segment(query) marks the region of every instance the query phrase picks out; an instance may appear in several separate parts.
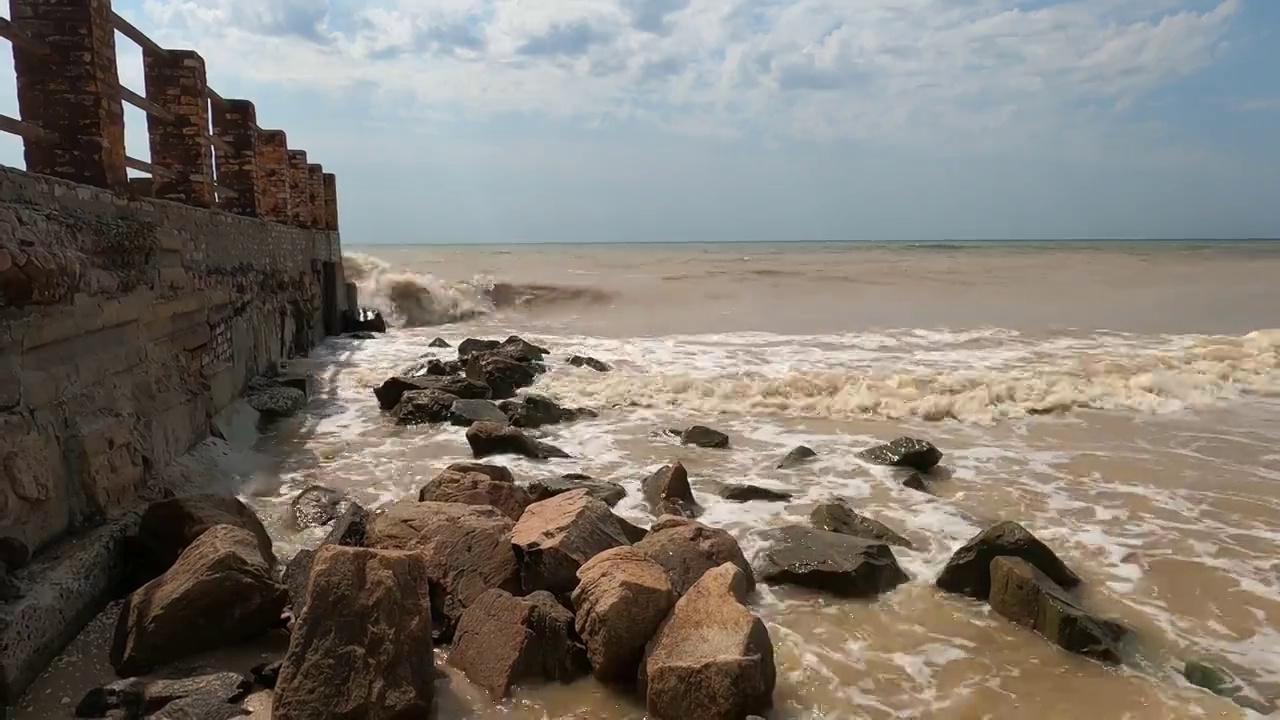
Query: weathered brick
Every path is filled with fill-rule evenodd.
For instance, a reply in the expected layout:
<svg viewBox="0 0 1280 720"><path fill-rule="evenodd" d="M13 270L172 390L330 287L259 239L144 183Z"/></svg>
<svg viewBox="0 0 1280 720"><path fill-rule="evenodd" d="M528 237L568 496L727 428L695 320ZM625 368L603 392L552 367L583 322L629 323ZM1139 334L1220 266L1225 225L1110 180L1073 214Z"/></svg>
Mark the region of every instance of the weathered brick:
<svg viewBox="0 0 1280 720"><path fill-rule="evenodd" d="M198 53L188 50L169 50L163 55L144 49L143 56L147 99L166 110L173 118L169 119L148 113L147 119L152 163L169 172L152 179L152 196L202 207L211 207L214 201L213 166L209 133L209 106L204 62Z"/></svg>

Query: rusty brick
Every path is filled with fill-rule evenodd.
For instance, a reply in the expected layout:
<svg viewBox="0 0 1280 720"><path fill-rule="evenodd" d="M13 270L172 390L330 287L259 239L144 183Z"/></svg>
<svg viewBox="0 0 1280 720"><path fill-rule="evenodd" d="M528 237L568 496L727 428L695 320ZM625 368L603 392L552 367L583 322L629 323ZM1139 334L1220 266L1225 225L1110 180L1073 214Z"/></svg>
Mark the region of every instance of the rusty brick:
<svg viewBox="0 0 1280 720"><path fill-rule="evenodd" d="M235 197L220 198L219 204L222 209L242 216L259 217L260 180L258 166L258 134L256 128L256 109L251 101L238 99L229 99L213 105L213 120L214 132L227 148L216 151L218 184L234 191Z"/></svg>
<svg viewBox="0 0 1280 720"><path fill-rule="evenodd" d="M257 164L259 176L258 192L259 217L288 225L291 215L290 174L286 132L278 130L260 130L257 139Z"/></svg>
<svg viewBox="0 0 1280 720"><path fill-rule="evenodd" d="M209 108L204 61L198 53L188 50L170 50L163 56L144 49L143 57L147 99L169 112L173 117L172 121L148 113L148 127L152 163L172 173L172 177L153 177L153 196L201 207L212 207L214 202L212 155L209 142Z"/></svg>
<svg viewBox="0 0 1280 720"><path fill-rule="evenodd" d="M125 161L124 119L121 101L114 89L117 83L115 40L110 0L10 0L10 14L16 29L41 39L49 48L55 61L17 46L13 47L19 108L22 119L45 130L51 137L45 140L24 139L24 153L27 170L127 194L128 182Z"/></svg>
<svg viewBox="0 0 1280 720"><path fill-rule="evenodd" d="M306 151L288 149L290 210L289 223L296 227L306 228L311 226L311 219L313 215L309 185L309 176L307 156Z"/></svg>

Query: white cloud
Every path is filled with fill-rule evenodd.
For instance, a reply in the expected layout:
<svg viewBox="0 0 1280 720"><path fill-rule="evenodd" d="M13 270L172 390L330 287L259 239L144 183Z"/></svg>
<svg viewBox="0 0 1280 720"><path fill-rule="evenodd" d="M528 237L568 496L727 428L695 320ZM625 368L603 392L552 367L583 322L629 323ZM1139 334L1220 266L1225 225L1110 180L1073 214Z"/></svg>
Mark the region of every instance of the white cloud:
<svg viewBox="0 0 1280 720"><path fill-rule="evenodd" d="M556 117L652 122L678 132L733 137L745 131L818 138L847 137L906 143L975 143L1057 133L1078 119L1081 106L1112 108L1126 104L1212 62L1241 0L1063 0L1030 10L1019 0L460 0L364 2L316 0L147 0L144 24L159 40L201 48L213 72L337 91L353 85L372 86L412 108L478 118L513 111Z"/></svg>

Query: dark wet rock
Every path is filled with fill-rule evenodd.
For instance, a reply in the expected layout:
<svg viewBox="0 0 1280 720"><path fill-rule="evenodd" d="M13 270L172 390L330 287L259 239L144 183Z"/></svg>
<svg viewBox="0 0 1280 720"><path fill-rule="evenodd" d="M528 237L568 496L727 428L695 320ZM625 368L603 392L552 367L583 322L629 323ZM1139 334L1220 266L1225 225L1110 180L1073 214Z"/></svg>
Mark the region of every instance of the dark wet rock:
<svg viewBox="0 0 1280 720"><path fill-rule="evenodd" d="M499 345L496 349L506 356L521 362L540 362L551 352L547 348L539 346L520 337L514 335L509 337Z"/></svg>
<svg viewBox="0 0 1280 720"><path fill-rule="evenodd" d="M443 376L412 377L396 376L387 380L374 391L382 410L390 410L396 407L407 392L418 390L433 390L464 399L486 399L490 397L490 390L487 385L463 377Z"/></svg>
<svg viewBox="0 0 1280 720"><path fill-rule="evenodd" d="M1214 662L1204 658L1194 658L1186 661L1183 668L1182 673L1189 683L1222 697L1233 698L1241 694L1242 686L1232 673Z"/></svg>
<svg viewBox="0 0 1280 720"><path fill-rule="evenodd" d="M428 346L434 348L447 348L452 347L447 341L440 337L437 337L431 341Z"/></svg>
<svg viewBox="0 0 1280 720"><path fill-rule="evenodd" d="M629 544L615 516L604 503L594 498L585 490L576 490L530 505L514 527L511 538L521 570L522 583L526 592L545 590L566 598L577 584L577 570L589 559L608 549Z"/></svg>
<svg viewBox="0 0 1280 720"><path fill-rule="evenodd" d="M319 718L431 718L435 679L429 580L426 561L419 553L326 546L317 552L305 602L297 619L273 698L272 720L315 720Z"/></svg>
<svg viewBox="0 0 1280 720"><path fill-rule="evenodd" d="M860 459L877 465L905 467L921 472L927 472L939 463L943 454L930 442L908 437L901 437L888 443L861 451L857 455Z"/></svg>
<svg viewBox="0 0 1280 720"><path fill-rule="evenodd" d="M515 483L515 479L510 469L505 466L472 462L455 462L447 466L446 470L461 473L478 473L486 476L490 479L499 482Z"/></svg>
<svg viewBox="0 0 1280 720"><path fill-rule="evenodd" d="M738 543L728 532L683 517L665 516L652 526L644 538L633 546L663 567L667 571L676 595L683 595L708 571L725 563L731 563L742 570L748 590L753 589L755 584L751 567L745 558Z"/></svg>
<svg viewBox="0 0 1280 720"><path fill-rule="evenodd" d="M575 367L585 367L600 372L609 372L611 369L609 365L593 357L577 355L573 355L568 358L568 364Z"/></svg>
<svg viewBox="0 0 1280 720"><path fill-rule="evenodd" d="M1232 696L1231 699L1237 706L1247 709L1264 716L1268 716L1274 714L1280 707L1273 701L1269 700L1244 692Z"/></svg>
<svg viewBox="0 0 1280 720"><path fill-rule="evenodd" d="M517 400L507 400L500 403L500 408L512 425L524 428L536 428L548 425L574 421L585 418L593 418L598 415L593 411L583 408L566 408L547 398L531 394Z"/></svg>
<svg viewBox="0 0 1280 720"><path fill-rule="evenodd" d="M633 544L637 543L644 539L648 534L648 529L635 525L624 518L615 514L615 518L628 541Z"/></svg>
<svg viewBox="0 0 1280 720"><path fill-rule="evenodd" d="M508 422L507 417L494 402L487 400L460 400L455 400L451 407L449 421L455 426L469 426L477 422L492 422L501 424Z"/></svg>
<svg viewBox="0 0 1280 720"><path fill-rule="evenodd" d="M368 331L357 331L351 332L344 333L342 337L354 340L372 340L377 339L377 335L375 333Z"/></svg>
<svg viewBox="0 0 1280 720"><path fill-rule="evenodd" d="M6 536L0 538L0 565L12 572L24 568L29 562L31 555L28 547L24 541L14 537Z"/></svg>
<svg viewBox="0 0 1280 720"><path fill-rule="evenodd" d="M741 569L732 564L724 564L709 571L679 600L648 646L639 677L639 692L645 699L649 717L659 720L739 720L751 714L766 712L771 705L776 679L773 648L767 627L744 606L749 586Z"/></svg>
<svg viewBox="0 0 1280 720"><path fill-rule="evenodd" d="M705 426L695 425L681 432L675 433L679 436L683 444L712 449L724 449L729 447L730 443L729 437L721 432Z"/></svg>
<svg viewBox="0 0 1280 720"><path fill-rule="evenodd" d="M725 485L719 491L720 497L729 501L742 503L754 501L781 502L790 500L793 496L789 493L749 484Z"/></svg>
<svg viewBox="0 0 1280 720"><path fill-rule="evenodd" d="M438 377L453 376L462 373L464 368L461 362L452 360L444 361L434 358L415 363L401 370L398 376L412 378L429 377L433 376Z"/></svg>
<svg viewBox="0 0 1280 720"><path fill-rule="evenodd" d="M250 672L254 685L268 689L274 689L277 684L280 671L283 663L279 660L260 664L253 667Z"/></svg>
<svg viewBox="0 0 1280 720"><path fill-rule="evenodd" d="M514 454L536 459L569 458L569 454L552 445L529 437L518 429L505 425L487 422L478 422L469 427L466 433L466 438L474 456L478 459L495 455Z"/></svg>
<svg viewBox="0 0 1280 720"><path fill-rule="evenodd" d="M502 590L494 589L485 593L464 613L455 635L449 662L496 700L505 697L515 685L536 682L570 682L585 675L589 669L586 653L575 632L573 615L548 592L534 592L525 597L515 597Z"/></svg>
<svg viewBox="0 0 1280 720"><path fill-rule="evenodd" d="M239 714L247 714L237 706L252 690L253 684L242 675L232 672L215 672L184 677L176 676L151 679L129 678L91 689L79 702L74 710L75 718L96 718L113 717L136 718L151 716L180 701L190 707L197 704L208 707L212 713L240 710ZM224 714L219 717L236 717Z"/></svg>
<svg viewBox="0 0 1280 720"><path fill-rule="evenodd" d="M766 532L764 538L768 543L757 564L757 576L768 583L796 585L842 597L871 597L892 589L909 580L887 544L802 526L786 526Z"/></svg>
<svg viewBox="0 0 1280 720"><path fill-rule="evenodd" d="M386 333L388 328L386 321L381 312L377 309L360 307L353 313L348 313L346 317L345 329L349 332L370 333Z"/></svg>
<svg viewBox="0 0 1280 720"><path fill-rule="evenodd" d="M325 525L337 518L350 501L344 493L319 485L310 485L300 492L291 503L291 515L296 528L303 529Z"/></svg>
<svg viewBox="0 0 1280 720"><path fill-rule="evenodd" d="M550 478L534 481L529 484L528 490L534 501L541 501L576 489L585 489L594 497L613 507L626 496L625 488L619 484L605 481L598 481L584 475L572 474L556 478Z"/></svg>
<svg viewBox="0 0 1280 720"><path fill-rule="evenodd" d="M631 681L635 678L647 644L674 605L676 597L665 569L639 550L623 546L604 551L585 563L578 571L579 584L572 593L572 604L575 610L575 626L587 649L593 676L605 682Z"/></svg>
<svg viewBox="0 0 1280 720"><path fill-rule="evenodd" d="M780 469L791 469L810 462L817 457L817 453L809 447L801 445L791 450L787 454L781 461L777 467Z"/></svg>
<svg viewBox="0 0 1280 720"><path fill-rule="evenodd" d="M809 521L818 529L882 542L914 550L913 544L907 539L882 523L857 513L841 502L826 502L818 504L811 512Z"/></svg>
<svg viewBox="0 0 1280 720"><path fill-rule="evenodd" d="M350 502L338 517L334 520L329 532L320 545L337 545L347 547L360 547L364 544L369 518L369 512L357 503ZM295 554L285 567L282 580L288 590L290 607L296 612L300 610L305 597L306 587L315 553L314 549L302 549Z"/></svg>
<svg viewBox="0 0 1280 720"><path fill-rule="evenodd" d="M927 482L920 473L913 473L903 481L902 485L906 488L929 494L930 492Z"/></svg>
<svg viewBox="0 0 1280 720"><path fill-rule="evenodd" d="M642 481L642 490L652 512L656 515L671 514L686 517L694 517L701 512L693 496L686 469L680 461L661 468Z"/></svg>
<svg viewBox="0 0 1280 720"><path fill-rule="evenodd" d="M111 664L122 677L137 675L182 658L262 634L278 623L287 599L286 589L274 581L271 569L261 555L255 535L239 527L218 524L201 535L182 554L168 572L133 592L124 604L117 623L110 653Z"/></svg>
<svg viewBox="0 0 1280 720"><path fill-rule="evenodd" d="M475 382L483 383L490 388L492 398L496 400L506 399L514 397L519 389L532 385L537 378L537 371L530 365L495 352L475 354L468 358L465 370L466 377Z"/></svg>
<svg viewBox="0 0 1280 720"><path fill-rule="evenodd" d="M998 556L990 562L991 588L988 600L993 610L1015 623L1034 630L1065 650L1110 664L1119 664L1123 657L1123 645L1130 631L1120 623L1095 617L1078 605L1063 588L1022 558L1010 556Z"/></svg>
<svg viewBox="0 0 1280 720"><path fill-rule="evenodd" d="M473 354L495 350L501 345L501 341L471 338L467 338L458 345L458 356L460 360L465 360Z"/></svg>
<svg viewBox="0 0 1280 720"><path fill-rule="evenodd" d="M984 600L990 595L991 587L990 565L992 560L999 556L1009 556L1022 558L1063 588L1070 590L1080 584L1080 578L1058 558L1055 553L1017 522L1006 521L997 524L978 534L955 552L937 579L937 586L946 591Z"/></svg>
<svg viewBox="0 0 1280 720"><path fill-rule="evenodd" d="M271 387L250 393L245 399L249 406L260 413L264 418L280 418L293 416L306 405L307 399L306 393L296 388L279 385Z"/></svg>
<svg viewBox="0 0 1280 720"><path fill-rule="evenodd" d="M11 577L3 566L0 566L0 603L6 603L14 601L23 597L23 591L22 587L15 578Z"/></svg>
<svg viewBox="0 0 1280 720"><path fill-rule="evenodd" d="M136 535L128 540L127 557L130 564L130 587L137 587L157 577L170 568L182 553L199 537L210 528L219 525L231 525L245 529L255 537L260 555L272 569L276 563L271 539L262 523L250 508L238 499L228 495L200 494L170 498L155 502L148 506L141 517Z"/></svg>
<svg viewBox="0 0 1280 720"><path fill-rule="evenodd" d="M459 400L456 396L437 390L411 390L403 395L393 412L397 425L412 426L446 421L451 417L453 404Z"/></svg>
<svg viewBox="0 0 1280 720"><path fill-rule="evenodd" d="M498 588L515 593L521 593L519 569L511 538L514 523L495 508L488 506L401 500L377 515L370 527L366 544L374 548L415 551L426 560L431 585L434 625L438 639L448 640L465 609L487 590Z"/></svg>
<svg viewBox="0 0 1280 720"><path fill-rule="evenodd" d="M508 480L494 480L490 474L479 472L462 472L446 468L419 491L419 501L425 501L493 506L512 520L517 520L533 500L525 489Z"/></svg>

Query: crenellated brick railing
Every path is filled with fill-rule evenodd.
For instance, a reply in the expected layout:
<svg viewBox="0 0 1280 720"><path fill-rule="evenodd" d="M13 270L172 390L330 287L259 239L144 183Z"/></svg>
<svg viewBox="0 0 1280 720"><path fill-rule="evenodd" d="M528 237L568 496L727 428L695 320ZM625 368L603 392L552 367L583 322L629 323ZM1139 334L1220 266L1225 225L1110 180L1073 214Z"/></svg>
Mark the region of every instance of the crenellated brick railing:
<svg viewBox="0 0 1280 720"><path fill-rule="evenodd" d="M102 188L129 197L153 197L309 229L338 231L336 178L308 159L306 151L289 148L284 131L260 128L252 101L224 98L208 86L204 59L194 50L162 48L113 10L110 0L10 0L10 19L0 18L0 36L12 42L20 119L0 114L0 130L22 137L27 171ZM142 47L146 91L142 96L118 82L115 42L117 32ZM147 114L150 162L126 154L123 103L142 109ZM146 173L151 177L128 178L128 170Z"/></svg>

